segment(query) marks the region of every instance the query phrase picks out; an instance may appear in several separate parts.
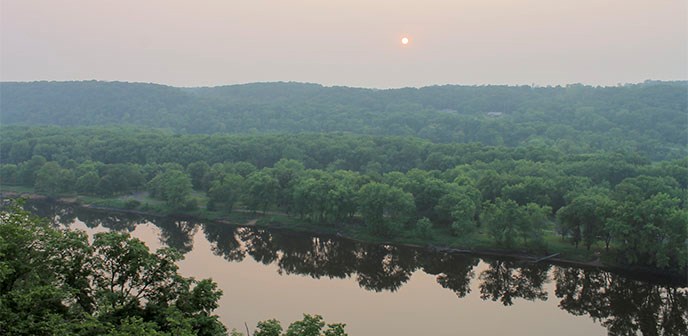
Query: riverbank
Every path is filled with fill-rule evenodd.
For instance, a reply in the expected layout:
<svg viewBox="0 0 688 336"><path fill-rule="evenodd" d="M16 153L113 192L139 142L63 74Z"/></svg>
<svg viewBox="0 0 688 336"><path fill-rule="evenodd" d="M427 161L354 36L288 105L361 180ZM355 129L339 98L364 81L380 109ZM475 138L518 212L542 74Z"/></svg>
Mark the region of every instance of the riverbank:
<svg viewBox="0 0 688 336"><path fill-rule="evenodd" d="M200 209L182 213L168 211L159 204L150 204L145 197L138 195L145 203L139 202L134 209L126 198L102 198L72 195L53 197L42 195L29 190L7 190L3 187L0 193L1 198L15 198L19 197L34 200L47 200L91 210L159 217L181 217L236 226L253 226L277 230L283 230L322 235L327 235L362 243L397 245L445 253L469 254L478 257L493 257L506 258L526 263L543 262L564 266L571 266L589 268L600 268L640 276L657 276L676 282L687 283L685 275L644 267L627 266L614 262L614 250L604 254L600 252L601 246L596 246L590 250L575 247L553 234L547 234L545 248L534 249L521 246L509 249L497 247L482 231L463 238L452 236L448 229L434 228L431 237L420 238L405 231L392 238L383 238L372 235L361 223L355 224L325 225L310 222L279 212L255 212L243 209L236 209L230 213Z"/></svg>

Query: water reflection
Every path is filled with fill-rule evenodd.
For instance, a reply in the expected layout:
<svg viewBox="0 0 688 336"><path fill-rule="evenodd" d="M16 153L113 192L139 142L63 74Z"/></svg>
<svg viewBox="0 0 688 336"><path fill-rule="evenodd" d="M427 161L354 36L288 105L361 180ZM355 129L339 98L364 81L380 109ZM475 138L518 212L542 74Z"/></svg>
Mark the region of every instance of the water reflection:
<svg viewBox="0 0 688 336"><path fill-rule="evenodd" d="M174 248L185 254L189 252L193 249L193 237L198 230L200 226L198 223L191 220L185 220L169 218L157 218L154 223L161 231L160 240L163 244Z"/></svg>
<svg viewBox="0 0 688 336"><path fill-rule="evenodd" d="M212 251L215 255L222 256L228 261L241 261L245 258L246 252L241 246L240 241L236 232L236 228L228 225L206 225L204 228L204 233L207 240L213 243Z"/></svg>
<svg viewBox="0 0 688 336"><path fill-rule="evenodd" d="M230 262L239 262L248 257L260 263L276 265L280 274L295 274L319 278L350 278L362 288L372 291L396 291L404 285L415 271L420 270L435 277L438 284L456 294L460 300L471 292L471 283L477 281L481 299L499 302L505 306L517 305L518 300L538 301L559 300L558 306L569 313L578 316L587 316L603 325L611 335L688 335L688 289L683 285L656 283L649 280L640 280L605 270L526 263L512 260L484 258L487 268L477 271L480 259L473 256L386 245L360 243L336 238L249 227L237 227L221 224L205 224L186 219L177 219L105 212L57 205L46 202L27 204L31 211L48 218L56 225L69 226L76 218L91 228L99 226L118 231L131 231L140 223L151 222L160 229L160 241L187 254L193 249L193 237L200 229L211 245L212 252ZM554 281L556 298L549 297L544 285Z"/></svg>
<svg viewBox="0 0 688 336"><path fill-rule="evenodd" d="M688 331L688 297L686 288L654 284L647 282L631 279L609 272L598 270L588 270L572 268L556 268L554 274L554 278L556 282L556 296L560 300L559 307L575 315L587 315L600 322L608 329L610 334L617 335L637 334L639 332L643 335L685 335Z"/></svg>
<svg viewBox="0 0 688 336"><path fill-rule="evenodd" d="M542 264L530 264L522 266L512 261L495 260L493 261L488 261L490 268L479 275L481 298L485 300L490 299L494 302L498 300L506 306L512 305L514 299L521 298L532 301L537 300L547 300L547 293L543 287L548 280L550 265Z"/></svg>
<svg viewBox="0 0 688 336"><path fill-rule="evenodd" d="M436 281L444 288L450 289L460 298L464 297L471 292L470 285L471 281L475 276L474 268L479 264L479 259L460 254L433 254L425 253L419 258L424 272L429 274L436 275Z"/></svg>

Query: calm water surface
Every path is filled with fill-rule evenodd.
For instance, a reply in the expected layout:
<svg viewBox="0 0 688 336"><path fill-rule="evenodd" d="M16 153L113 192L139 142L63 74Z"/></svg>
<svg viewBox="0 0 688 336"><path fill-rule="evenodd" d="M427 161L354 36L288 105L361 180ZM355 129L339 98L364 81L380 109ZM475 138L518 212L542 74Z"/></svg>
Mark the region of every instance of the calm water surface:
<svg viewBox="0 0 688 336"><path fill-rule="evenodd" d="M58 224L93 233L113 230L129 232L153 249L165 246L175 247L186 254L179 271L186 276L214 279L224 292L217 313L228 327L244 330L244 321L253 329L257 321L276 318L286 324L302 318L302 313L320 314L329 322L345 322L349 335L636 335L685 335L688 321L688 289L684 284L644 279L602 270L527 263L512 260L433 252L396 246L357 243L337 238L217 224L205 224L169 218L152 218L71 208L46 203L32 205L34 212L52 218Z"/></svg>

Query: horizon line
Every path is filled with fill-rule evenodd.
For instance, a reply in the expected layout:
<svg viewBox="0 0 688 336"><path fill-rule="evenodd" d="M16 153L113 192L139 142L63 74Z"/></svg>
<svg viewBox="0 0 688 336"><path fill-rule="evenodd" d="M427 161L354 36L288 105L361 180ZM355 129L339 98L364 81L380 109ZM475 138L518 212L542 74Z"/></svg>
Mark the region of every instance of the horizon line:
<svg viewBox="0 0 688 336"><path fill-rule="evenodd" d="M684 79L646 79L642 81L618 83L614 85L593 84L577 82L553 84L544 85L535 83L527 84L512 84L494 83L486 84L446 83L442 83L418 86L378 87L351 86L335 84L331 85L323 84L314 82L282 80L233 83L213 85L187 86L179 86L157 82L114 80L91 79L63 80L47 80L43 79L37 80L0 80L0 83L17 83L21 84L40 83L68 83L91 82L111 83L140 84L156 85L181 89L203 89L260 84L290 84L313 85L319 86L325 88L346 88L372 90L388 90L411 89L418 89L434 87L449 86L476 87L517 87L548 88L565 87L581 85L581 86L599 88L608 88L628 86L655 83L675 83L688 84L688 78Z"/></svg>

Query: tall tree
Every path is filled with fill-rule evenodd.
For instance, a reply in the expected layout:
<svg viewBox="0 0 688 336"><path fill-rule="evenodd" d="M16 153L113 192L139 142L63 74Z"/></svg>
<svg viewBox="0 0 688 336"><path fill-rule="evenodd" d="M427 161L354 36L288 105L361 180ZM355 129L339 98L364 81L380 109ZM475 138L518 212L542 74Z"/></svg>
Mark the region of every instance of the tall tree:
<svg viewBox="0 0 688 336"><path fill-rule="evenodd" d="M266 171L261 170L250 174L245 181L245 186L244 201L248 208L254 211L261 209L264 213L269 206L275 203L277 187L278 187L278 181L270 174Z"/></svg>
<svg viewBox="0 0 688 336"><path fill-rule="evenodd" d="M157 197L165 201L170 208L176 210L194 208L193 201L190 197L192 192L192 185L190 177L182 171L173 169L159 174L148 183L148 188L152 196Z"/></svg>
<svg viewBox="0 0 688 336"><path fill-rule="evenodd" d="M390 236L395 235L412 216L414 212L414 204L412 195L398 188L376 182L372 182L363 186L358 193L358 197L359 209L363 218L373 233L382 236Z"/></svg>
<svg viewBox="0 0 688 336"><path fill-rule="evenodd" d="M0 333L10 335L67 334L79 334L83 335L104 334L122 335L131 332L144 331L151 335L226 335L226 329L212 313L222 293L213 282L207 279L200 281L178 275L176 263L182 258L179 253L171 249L161 249L153 253L139 240L122 233L101 233L94 235L92 244L84 232L55 229L14 205L0 211L0 289Z"/></svg>

